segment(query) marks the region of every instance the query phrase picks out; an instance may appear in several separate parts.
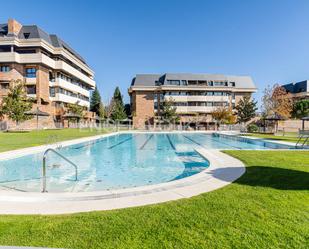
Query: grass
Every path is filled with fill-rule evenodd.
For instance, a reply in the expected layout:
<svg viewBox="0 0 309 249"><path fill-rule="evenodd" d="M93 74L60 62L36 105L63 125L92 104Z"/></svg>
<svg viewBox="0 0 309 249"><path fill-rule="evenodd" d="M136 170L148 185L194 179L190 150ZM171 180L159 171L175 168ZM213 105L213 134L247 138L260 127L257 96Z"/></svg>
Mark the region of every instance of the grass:
<svg viewBox="0 0 309 249"><path fill-rule="evenodd" d="M101 130L101 131L93 129L92 130L88 129L63 129L59 130L47 130L19 132L0 132L0 152L1 152L28 147L41 145L53 142L57 142L67 140L102 134L107 132L107 130ZM52 141L52 137L56 138L57 141Z"/></svg>
<svg viewBox="0 0 309 249"><path fill-rule="evenodd" d="M239 151L225 151L229 154L242 160L247 166L245 174L235 182L221 189L191 198L155 205L111 211L93 212L69 215L47 216L0 216L0 245L39 246L67 248L188 248L299 248L308 248L309 230L309 151L303 151Z"/></svg>
<svg viewBox="0 0 309 249"><path fill-rule="evenodd" d="M267 139L280 141L293 142L297 142L298 140L297 134L293 133L289 133L284 136L274 135L268 134L256 133L252 133L250 134L246 134L246 136L251 136L264 139ZM304 141L303 139L300 141Z"/></svg>

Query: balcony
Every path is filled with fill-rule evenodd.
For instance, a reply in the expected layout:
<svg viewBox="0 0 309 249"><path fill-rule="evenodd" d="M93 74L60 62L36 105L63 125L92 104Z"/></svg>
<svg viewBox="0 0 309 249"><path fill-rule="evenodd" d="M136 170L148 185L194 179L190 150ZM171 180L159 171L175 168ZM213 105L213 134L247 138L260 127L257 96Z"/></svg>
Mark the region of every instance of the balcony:
<svg viewBox="0 0 309 249"><path fill-rule="evenodd" d="M88 101L82 100L81 100L78 98L70 96L69 96L61 93L57 93L56 92L55 97L50 97L51 100L54 101L62 102L67 103L76 104L74 103L79 102L79 105L88 107L89 109L90 103Z"/></svg>
<svg viewBox="0 0 309 249"><path fill-rule="evenodd" d="M77 78L93 87L95 87L95 81L89 77L79 71L65 62L61 61L56 61L52 59L44 54L40 53L30 54L19 54L15 52L2 52L0 58L0 62L5 63L13 62L27 64L43 64L53 69L64 71L76 77Z"/></svg>
<svg viewBox="0 0 309 249"><path fill-rule="evenodd" d="M87 97L91 96L90 95L89 91L81 87L69 82L64 80L60 78L56 78L55 81L50 81L49 84L50 86L55 87L60 87L70 91L76 92L81 94Z"/></svg>
<svg viewBox="0 0 309 249"><path fill-rule="evenodd" d="M171 97L174 102L186 102L190 101L201 102L229 102L229 96L199 96L201 95L195 96L177 96L171 95L173 96L165 96L165 100L169 100Z"/></svg>
<svg viewBox="0 0 309 249"><path fill-rule="evenodd" d="M179 113L210 113L212 112L217 108L215 107L199 106L177 106L176 108L176 112Z"/></svg>

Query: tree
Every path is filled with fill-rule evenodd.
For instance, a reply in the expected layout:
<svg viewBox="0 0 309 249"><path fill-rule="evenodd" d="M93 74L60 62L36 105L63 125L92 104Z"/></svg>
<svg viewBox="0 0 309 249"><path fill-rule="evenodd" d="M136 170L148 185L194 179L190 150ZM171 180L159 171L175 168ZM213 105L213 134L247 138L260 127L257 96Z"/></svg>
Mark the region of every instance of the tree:
<svg viewBox="0 0 309 249"><path fill-rule="evenodd" d="M293 107L293 104L292 95L285 90L285 88L281 87L281 86L277 84L272 87L268 86L264 91L264 94L262 98L263 105L262 106L263 116L278 115L284 118L290 118Z"/></svg>
<svg viewBox="0 0 309 249"><path fill-rule="evenodd" d="M164 100L163 104L162 105L162 109L161 116L165 121L171 123L180 121L179 120L179 116L176 111L176 107L174 106L174 102L171 97L169 100Z"/></svg>
<svg viewBox="0 0 309 249"><path fill-rule="evenodd" d="M222 107L218 107L211 113L214 120L215 120L221 124L234 124L236 121L236 117L233 113L231 108Z"/></svg>
<svg viewBox="0 0 309 249"><path fill-rule="evenodd" d="M104 109L101 98L98 88L96 87L94 91L92 93L90 103L90 111L95 112L100 118L103 114L104 117L104 111L102 114L102 110Z"/></svg>
<svg viewBox="0 0 309 249"><path fill-rule="evenodd" d="M103 103L100 103L99 108L97 115L102 119L104 119L105 113L105 109Z"/></svg>
<svg viewBox="0 0 309 249"><path fill-rule="evenodd" d="M76 116L77 117L72 117L68 119L71 120L76 120L78 123L80 119L84 117L84 112L85 108L84 106L80 106L78 101L74 104L68 104L67 108L67 112Z"/></svg>
<svg viewBox="0 0 309 249"><path fill-rule="evenodd" d="M253 118L254 118L256 114L254 113L256 112L258 108L256 107L257 103L257 102L252 101L250 97L248 96L246 96L240 100L235 108L237 112L236 111L237 118L237 122L240 123L244 123L249 121Z"/></svg>
<svg viewBox="0 0 309 249"><path fill-rule="evenodd" d="M118 103L123 106L123 98L120 91L119 87L117 86L115 89L113 97L113 100L117 103Z"/></svg>
<svg viewBox="0 0 309 249"><path fill-rule="evenodd" d="M17 125L21 122L31 119L32 117L31 115L27 115L26 112L31 110L33 104L27 96L24 85L21 80L15 80L17 81L12 81L11 86L9 89L8 95L4 97L1 106L1 116L5 115L10 119L16 122L16 126Z"/></svg>
<svg viewBox="0 0 309 249"><path fill-rule="evenodd" d="M126 112L127 117L130 117L132 113L131 112L131 105L129 104L125 104L124 108L125 110L125 114Z"/></svg>
<svg viewBox="0 0 309 249"><path fill-rule="evenodd" d="M284 118L290 118L293 108L293 102L292 95L286 91L286 89L276 84L272 95L272 97L274 109L275 114L279 115Z"/></svg>
<svg viewBox="0 0 309 249"><path fill-rule="evenodd" d="M309 116L309 99L302 99L304 100L300 100L294 103L292 114L293 117L296 118L302 118L308 116Z"/></svg>
<svg viewBox="0 0 309 249"><path fill-rule="evenodd" d="M111 115L110 115L113 120L121 120L127 118L127 115L126 115L123 103L123 101L121 93L119 87L116 87L115 91L114 92L113 98L110 104L111 105L110 110L111 108Z"/></svg>
<svg viewBox="0 0 309 249"><path fill-rule="evenodd" d="M265 117L269 116L274 114L274 105L273 101L272 96L274 89L274 87L268 86L264 89L262 99L262 105L261 107L262 111L262 115Z"/></svg>

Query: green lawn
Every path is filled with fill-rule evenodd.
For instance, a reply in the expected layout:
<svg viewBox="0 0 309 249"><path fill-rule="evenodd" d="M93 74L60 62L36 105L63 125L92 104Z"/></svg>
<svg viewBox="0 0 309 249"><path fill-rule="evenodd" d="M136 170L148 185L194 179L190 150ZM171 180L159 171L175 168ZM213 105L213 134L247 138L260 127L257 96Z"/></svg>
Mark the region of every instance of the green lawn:
<svg viewBox="0 0 309 249"><path fill-rule="evenodd" d="M227 153L240 159L247 165L246 173L234 183L218 190L191 198L162 204L120 210L84 213L71 215L47 216L0 216L0 245L39 246L70 248L211 248L299 248L309 248L309 151L237 151L227 151Z"/></svg>
<svg viewBox="0 0 309 249"><path fill-rule="evenodd" d="M23 132L0 132L0 152L17 149L28 147L41 145L49 143L73 139L90 136L102 134L108 132L105 130L100 131L93 129L94 130L86 129L63 129L59 130L46 130Z"/></svg>
<svg viewBox="0 0 309 249"><path fill-rule="evenodd" d="M251 136L266 139L268 139L280 141L293 142L297 142L298 140L297 134L295 133L288 133L284 136L280 135L274 135L258 133L252 133L250 134L246 134L246 136Z"/></svg>

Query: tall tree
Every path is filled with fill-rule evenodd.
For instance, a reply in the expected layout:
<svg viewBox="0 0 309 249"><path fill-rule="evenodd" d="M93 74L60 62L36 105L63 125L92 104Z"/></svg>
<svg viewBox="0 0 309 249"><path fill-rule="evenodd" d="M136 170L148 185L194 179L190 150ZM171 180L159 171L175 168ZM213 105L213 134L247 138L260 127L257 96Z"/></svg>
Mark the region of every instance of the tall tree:
<svg viewBox="0 0 309 249"><path fill-rule="evenodd" d="M114 89L116 90L114 92L113 98L116 103L118 103L123 106L123 97L118 86Z"/></svg>
<svg viewBox="0 0 309 249"><path fill-rule="evenodd" d="M126 115L123 103L123 100L119 87L116 87L115 91L114 92L113 98L110 104L111 106L111 118L114 120L121 120L127 118L127 115Z"/></svg>
<svg viewBox="0 0 309 249"><path fill-rule="evenodd" d="M301 118L305 117L309 115L309 99L304 99L295 102L293 108L292 116L295 118Z"/></svg>
<svg viewBox="0 0 309 249"><path fill-rule="evenodd" d="M165 121L171 123L180 121L179 120L179 116L176 111L176 107L174 106L174 102L171 97L169 100L164 100L163 104L162 105L162 109L161 116Z"/></svg>
<svg viewBox="0 0 309 249"><path fill-rule="evenodd" d="M291 94L286 91L286 89L278 85L276 85L273 92L272 97L274 109L275 114L277 114L284 118L290 118L292 113L293 107L293 99Z"/></svg>
<svg viewBox="0 0 309 249"><path fill-rule="evenodd" d="M94 88L96 89L92 92L90 104L90 111L94 112L99 116L103 115L102 114L102 106L103 106L101 98L100 93L97 87Z"/></svg>
<svg viewBox="0 0 309 249"><path fill-rule="evenodd" d="M240 100L235 108L237 112L236 111L237 118L237 122L240 123L244 123L249 121L253 118L254 118L256 114L255 112L256 112L258 108L256 107L257 103L252 100L251 99L249 96L246 96Z"/></svg>
<svg viewBox="0 0 309 249"><path fill-rule="evenodd" d="M1 116L5 115L10 119L16 122L16 126L17 125L21 122L28 120L32 118L31 114L30 116L24 113L32 109L33 104L27 96L24 85L23 84L21 80L11 81L11 87L9 88L8 95L4 97L3 96L3 100L1 104L1 108L0 112Z"/></svg>
<svg viewBox="0 0 309 249"><path fill-rule="evenodd" d="M275 115L279 115L284 118L290 118L293 107L293 102L292 95L285 90L285 88L281 87L281 86L277 84L272 87L269 86L265 88L263 97L262 98L263 105L262 106L263 116Z"/></svg>

